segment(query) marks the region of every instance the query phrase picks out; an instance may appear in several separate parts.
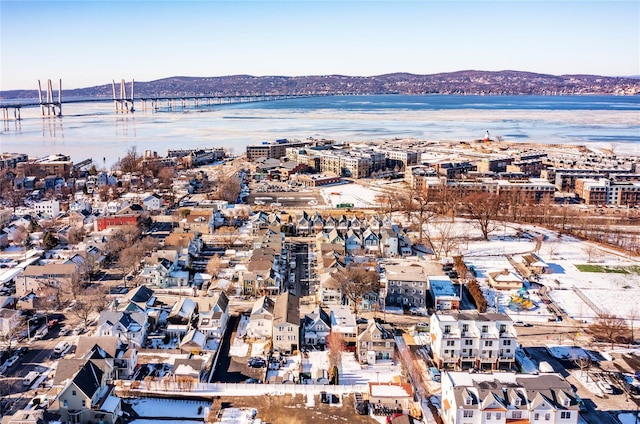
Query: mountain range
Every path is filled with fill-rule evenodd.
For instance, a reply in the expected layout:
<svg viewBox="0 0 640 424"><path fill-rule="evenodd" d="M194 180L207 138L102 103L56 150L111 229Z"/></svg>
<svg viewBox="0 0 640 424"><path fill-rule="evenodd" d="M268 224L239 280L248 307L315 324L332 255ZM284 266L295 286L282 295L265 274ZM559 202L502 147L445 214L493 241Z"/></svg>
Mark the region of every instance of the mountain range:
<svg viewBox="0 0 640 424"><path fill-rule="evenodd" d="M406 73L396 73L373 76L318 75L312 76L262 76L240 75L213 77L191 77L175 76L148 82L135 82L135 97L182 96L225 96L271 94L286 95L327 94L331 95L404 94L509 95L635 95L640 94L640 80L632 77L612 77L592 75L554 75L515 71L485 71L468 70L456 72L421 75ZM112 96L112 83L98 86L68 90L63 90L63 98L108 98ZM0 91L0 99L19 98L37 98L37 89ZM119 92L119 82L116 87Z"/></svg>

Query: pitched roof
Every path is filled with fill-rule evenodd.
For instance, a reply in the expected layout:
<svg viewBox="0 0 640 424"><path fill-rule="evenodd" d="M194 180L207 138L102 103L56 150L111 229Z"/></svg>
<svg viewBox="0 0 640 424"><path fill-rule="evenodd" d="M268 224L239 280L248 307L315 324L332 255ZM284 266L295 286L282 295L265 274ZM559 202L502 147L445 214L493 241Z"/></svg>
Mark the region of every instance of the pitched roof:
<svg viewBox="0 0 640 424"><path fill-rule="evenodd" d="M273 326L284 323L288 323L300 326L299 298L289 292L285 292L277 296L274 312Z"/></svg>
<svg viewBox="0 0 640 424"><path fill-rule="evenodd" d="M73 379L73 383L88 397L91 398L101 387L102 379L104 372L91 361L87 361L80 369Z"/></svg>

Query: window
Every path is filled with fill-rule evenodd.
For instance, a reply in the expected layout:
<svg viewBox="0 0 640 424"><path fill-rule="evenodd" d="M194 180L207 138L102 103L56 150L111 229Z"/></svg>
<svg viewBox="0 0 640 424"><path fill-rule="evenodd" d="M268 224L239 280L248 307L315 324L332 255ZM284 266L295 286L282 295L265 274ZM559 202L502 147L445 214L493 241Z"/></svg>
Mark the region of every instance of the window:
<svg viewBox="0 0 640 424"><path fill-rule="evenodd" d="M487 412L486 415L486 420L491 420L492 418L492 414L491 412Z"/></svg>
<svg viewBox="0 0 640 424"><path fill-rule="evenodd" d="M76 394L76 390L72 390L72 395L75 396L76 396L77 392Z"/></svg>
<svg viewBox="0 0 640 424"><path fill-rule="evenodd" d="M491 347L493 343L493 341L485 341L485 346L487 347Z"/></svg>
<svg viewBox="0 0 640 424"><path fill-rule="evenodd" d="M551 414L549 413L545 413L545 421L549 421L551 418Z"/></svg>
<svg viewBox="0 0 640 424"><path fill-rule="evenodd" d="M561 411L561 415L560 418L563 419L570 419L571 417L571 412L567 411Z"/></svg>
<svg viewBox="0 0 640 424"><path fill-rule="evenodd" d="M451 329L450 325L445 325L444 329L444 333L446 334L450 333Z"/></svg>
<svg viewBox="0 0 640 424"><path fill-rule="evenodd" d="M68 400L64 399L66 400L63 400L63 407L66 408L68 407Z"/></svg>
<svg viewBox="0 0 640 424"><path fill-rule="evenodd" d="M535 413L534 416L534 420L539 420L540 413L539 415L539 413Z"/></svg>
<svg viewBox="0 0 640 424"><path fill-rule="evenodd" d="M509 346L507 345L511 345L511 341L513 340L508 339L510 340L504 340L504 345Z"/></svg>
<svg viewBox="0 0 640 424"><path fill-rule="evenodd" d="M463 413L463 417L465 418L469 418L473 417L473 410L464 410Z"/></svg>
<svg viewBox="0 0 640 424"><path fill-rule="evenodd" d="M468 346L472 345L473 344L473 340L469 339L465 340L465 345Z"/></svg>
<svg viewBox="0 0 640 424"><path fill-rule="evenodd" d="M469 325L467 324L463 324L462 327L462 331L464 332L468 332L469 330Z"/></svg>
<svg viewBox="0 0 640 424"><path fill-rule="evenodd" d="M481 329L482 333L487 333L488 331L488 327L487 325L483 325Z"/></svg>
<svg viewBox="0 0 640 424"><path fill-rule="evenodd" d="M86 400L83 399L82 402L82 407L86 407Z"/></svg>
<svg viewBox="0 0 640 424"><path fill-rule="evenodd" d="M522 417L522 411L513 411L512 414L512 418L515 419L521 419Z"/></svg>
<svg viewBox="0 0 640 424"><path fill-rule="evenodd" d="M447 340L446 346L451 347L449 346L453 346L455 345L455 341L453 340Z"/></svg>
<svg viewBox="0 0 640 424"><path fill-rule="evenodd" d="M496 412L496 420L501 420L501 412Z"/></svg>

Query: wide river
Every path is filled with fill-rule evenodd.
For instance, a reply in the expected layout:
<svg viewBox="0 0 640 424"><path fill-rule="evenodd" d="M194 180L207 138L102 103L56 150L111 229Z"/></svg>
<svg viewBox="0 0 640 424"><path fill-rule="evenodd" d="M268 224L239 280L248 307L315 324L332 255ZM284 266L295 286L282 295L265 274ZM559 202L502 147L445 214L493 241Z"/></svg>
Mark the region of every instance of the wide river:
<svg viewBox="0 0 640 424"><path fill-rule="evenodd" d="M98 167L110 167L133 146L141 153L149 149L165 155L166 149L224 147L234 154L244 152L247 145L280 139L330 138L340 142L383 140L399 137L431 141L480 139L489 131L491 137L513 142L575 144L615 149L619 153L640 154L640 96L455 96L435 95L417 96L395 95L376 95L372 96L334 96L213 106L206 110L143 111L140 102L136 103L137 112L130 114L115 114L112 103L77 103L63 104L63 116L59 118L40 118L38 108L23 108L21 121L4 122L0 138L0 152L21 152L36 157L57 153L69 154L75 162L91 157Z"/></svg>

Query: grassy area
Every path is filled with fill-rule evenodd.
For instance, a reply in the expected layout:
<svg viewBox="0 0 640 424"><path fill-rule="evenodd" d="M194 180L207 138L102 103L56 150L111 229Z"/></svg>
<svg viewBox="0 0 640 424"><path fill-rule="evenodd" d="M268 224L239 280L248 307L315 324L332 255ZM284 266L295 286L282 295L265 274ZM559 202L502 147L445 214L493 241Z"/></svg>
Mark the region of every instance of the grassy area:
<svg viewBox="0 0 640 424"><path fill-rule="evenodd" d="M617 266L599 265L593 264L579 264L574 266L582 272L607 273L631 274L631 272L638 273L640 270L638 266L631 266L629 267Z"/></svg>

